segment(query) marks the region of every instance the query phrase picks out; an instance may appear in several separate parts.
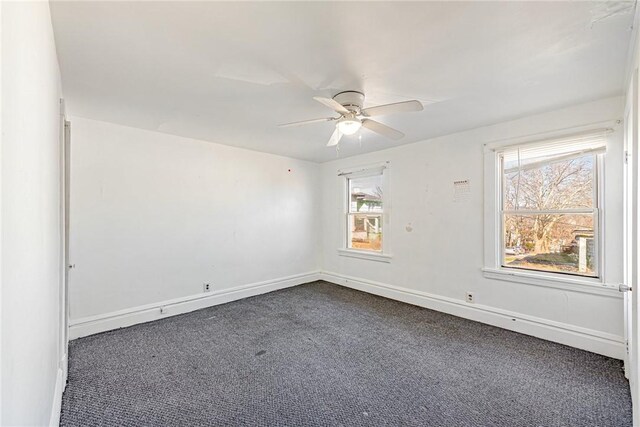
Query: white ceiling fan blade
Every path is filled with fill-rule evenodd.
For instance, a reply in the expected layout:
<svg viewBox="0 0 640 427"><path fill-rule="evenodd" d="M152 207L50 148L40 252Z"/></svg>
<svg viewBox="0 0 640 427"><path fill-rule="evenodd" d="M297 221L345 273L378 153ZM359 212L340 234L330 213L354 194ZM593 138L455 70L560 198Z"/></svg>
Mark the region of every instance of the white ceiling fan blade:
<svg viewBox="0 0 640 427"><path fill-rule="evenodd" d="M392 114L397 113L419 111L423 110L423 106L421 102L416 100L407 101L383 105L367 108L361 111L363 116L370 117L381 115Z"/></svg>
<svg viewBox="0 0 640 427"><path fill-rule="evenodd" d="M368 129L381 135L394 140L398 140L404 137L404 134L401 132L376 121L372 120L364 119L362 121L362 126Z"/></svg>
<svg viewBox="0 0 640 427"><path fill-rule="evenodd" d="M345 114L349 113L349 110L348 110L343 106L336 101L332 99L321 97L314 97L315 100L341 114Z"/></svg>
<svg viewBox="0 0 640 427"><path fill-rule="evenodd" d="M328 147L337 145L339 142L342 136L342 135L338 128L336 127L327 145Z"/></svg>
<svg viewBox="0 0 640 427"><path fill-rule="evenodd" d="M321 122L331 121L336 119L332 117L328 117L330 118L325 118L313 119L301 121L282 124L276 125L279 127L290 127L297 126L314 123Z"/></svg>

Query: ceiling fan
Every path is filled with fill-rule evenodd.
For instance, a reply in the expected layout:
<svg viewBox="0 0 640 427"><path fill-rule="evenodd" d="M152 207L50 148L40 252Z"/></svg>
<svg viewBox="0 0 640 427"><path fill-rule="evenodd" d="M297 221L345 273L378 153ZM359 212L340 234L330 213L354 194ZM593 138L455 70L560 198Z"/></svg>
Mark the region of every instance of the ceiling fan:
<svg viewBox="0 0 640 427"><path fill-rule="evenodd" d="M356 91L346 91L336 94L332 99L321 97L314 97L315 100L332 109L341 116L331 117L301 121L279 125L279 127L289 127L321 122L336 121L336 127L326 146L336 146L343 135L352 135L362 127L394 140L398 140L404 137L403 133L374 120L369 119L369 117L390 114L424 110L421 102L414 100L363 108L364 94Z"/></svg>

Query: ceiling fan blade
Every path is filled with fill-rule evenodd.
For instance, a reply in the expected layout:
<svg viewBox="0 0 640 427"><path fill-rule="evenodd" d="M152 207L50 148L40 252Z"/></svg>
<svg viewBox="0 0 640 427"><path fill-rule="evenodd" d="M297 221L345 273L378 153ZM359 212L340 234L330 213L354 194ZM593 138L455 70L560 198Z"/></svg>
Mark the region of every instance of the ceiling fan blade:
<svg viewBox="0 0 640 427"><path fill-rule="evenodd" d="M423 106L421 102L416 100L407 101L383 105L367 108L362 110L362 115L367 117L371 117L381 115L392 114L397 113L419 111L423 110Z"/></svg>
<svg viewBox="0 0 640 427"><path fill-rule="evenodd" d="M290 127L297 126L314 123L321 122L331 121L336 119L332 117L328 117L330 118L325 118L313 119L295 122L276 125L279 127Z"/></svg>
<svg viewBox="0 0 640 427"><path fill-rule="evenodd" d="M368 129L381 135L394 140L398 140L404 137L404 134L401 132L376 121L367 119L362 119L362 126Z"/></svg>
<svg viewBox="0 0 640 427"><path fill-rule="evenodd" d="M349 110L348 110L343 106L336 101L332 99L321 97L314 97L315 100L341 114L345 114L349 113Z"/></svg>
<svg viewBox="0 0 640 427"><path fill-rule="evenodd" d="M342 135L337 127L336 127L327 145L328 147L337 145L339 142L342 136Z"/></svg>

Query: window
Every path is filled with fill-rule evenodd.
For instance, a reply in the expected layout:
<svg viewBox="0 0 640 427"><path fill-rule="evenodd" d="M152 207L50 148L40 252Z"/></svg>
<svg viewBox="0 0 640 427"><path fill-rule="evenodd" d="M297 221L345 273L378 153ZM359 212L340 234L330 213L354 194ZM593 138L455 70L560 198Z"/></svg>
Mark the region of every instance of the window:
<svg viewBox="0 0 640 427"><path fill-rule="evenodd" d="M347 176L347 203L348 207L346 216L347 226L347 248L365 251L382 252L383 234L383 178L382 171L380 170L357 176Z"/></svg>
<svg viewBox="0 0 640 427"><path fill-rule="evenodd" d="M605 149L604 133L599 132L546 142L509 147L497 152L499 179L498 223L499 261L500 268L556 273L595 278L600 276L601 227L600 222L601 210L599 194L600 161Z"/></svg>

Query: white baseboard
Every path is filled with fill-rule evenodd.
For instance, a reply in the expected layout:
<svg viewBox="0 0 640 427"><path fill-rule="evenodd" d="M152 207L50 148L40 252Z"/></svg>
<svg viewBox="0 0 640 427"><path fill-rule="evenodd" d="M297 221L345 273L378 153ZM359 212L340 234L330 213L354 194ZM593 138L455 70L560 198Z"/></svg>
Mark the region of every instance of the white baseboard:
<svg viewBox="0 0 640 427"><path fill-rule="evenodd" d="M464 301L367 280L329 272L321 272L320 279L336 284L418 306L427 308L483 323L567 345L614 358L624 360L625 346L623 337L564 323L558 322L478 304L471 304Z"/></svg>
<svg viewBox="0 0 640 427"><path fill-rule="evenodd" d="M98 333L147 322L237 300L274 291L281 289L319 280L319 271L310 272L236 287L224 290L210 292L164 301L99 315L70 320L69 333L69 339L74 339Z"/></svg>
<svg viewBox="0 0 640 427"><path fill-rule="evenodd" d="M65 354L59 364L53 398L52 406L49 423L49 427L58 427L60 422L62 399L63 394L66 387L67 379L67 355Z"/></svg>
<svg viewBox="0 0 640 427"><path fill-rule="evenodd" d="M464 301L331 272L320 272L316 271L237 287L228 289L165 301L100 315L70 320L69 337L73 339L188 312L322 279L329 282L392 299L450 314L460 317L571 346L622 360L625 353L624 337L573 325L522 314L479 304L471 304Z"/></svg>

